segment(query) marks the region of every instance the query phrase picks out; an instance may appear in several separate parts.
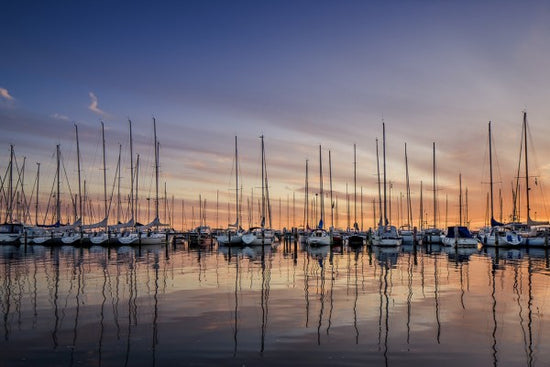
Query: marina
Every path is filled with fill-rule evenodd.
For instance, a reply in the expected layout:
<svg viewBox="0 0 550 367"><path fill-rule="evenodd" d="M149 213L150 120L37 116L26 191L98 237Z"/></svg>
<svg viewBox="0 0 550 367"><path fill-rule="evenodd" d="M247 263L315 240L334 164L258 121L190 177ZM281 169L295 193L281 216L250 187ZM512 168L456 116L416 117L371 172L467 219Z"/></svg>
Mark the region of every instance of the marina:
<svg viewBox="0 0 550 367"><path fill-rule="evenodd" d="M550 206L547 189L550 178L550 105L547 98L550 81L550 2L424 1L262 1L232 0L144 2L137 1L51 2L8 0L1 5L0 64L0 367L115 366L243 366L528 367L550 366Z"/></svg>

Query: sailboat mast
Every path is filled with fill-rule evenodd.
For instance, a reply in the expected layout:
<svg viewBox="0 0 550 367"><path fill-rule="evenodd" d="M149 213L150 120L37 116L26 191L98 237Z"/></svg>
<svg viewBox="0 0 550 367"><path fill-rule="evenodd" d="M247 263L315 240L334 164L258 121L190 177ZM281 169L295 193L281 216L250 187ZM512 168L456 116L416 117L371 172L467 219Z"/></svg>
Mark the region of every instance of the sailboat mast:
<svg viewBox="0 0 550 367"><path fill-rule="evenodd" d="M202 227L202 197L200 193L199 196L199 230L200 232L200 227Z"/></svg>
<svg viewBox="0 0 550 367"><path fill-rule="evenodd" d="M357 188L356 169L357 162L356 159L356 145L355 142L353 146L354 148L354 163L353 161L354 167L354 228L356 229L358 228L357 221Z"/></svg>
<svg viewBox="0 0 550 367"><path fill-rule="evenodd" d="M433 178L432 183L433 181L433 218L434 228L437 228L437 214L436 193L436 170L435 149L435 142L433 142L433 154L432 152L433 158L433 165L432 170Z"/></svg>
<svg viewBox="0 0 550 367"><path fill-rule="evenodd" d="M137 217L139 213L139 202L138 198L139 188L139 174L140 160L140 156L141 155L137 154L136 162L136 166L135 191L135 205L134 212L135 210L136 222L138 219Z"/></svg>
<svg viewBox="0 0 550 367"><path fill-rule="evenodd" d="M57 185L56 204L56 211L57 223L60 224L61 222L61 212L60 191L60 146L59 143L56 147L56 156L57 170L56 174L57 180Z"/></svg>
<svg viewBox="0 0 550 367"><path fill-rule="evenodd" d="M331 227L334 228L334 208L333 195L332 176L332 171L331 156L331 152L329 149L329 175L330 193L330 197L331 217Z"/></svg>
<svg viewBox="0 0 550 367"><path fill-rule="evenodd" d="M322 152L321 145L319 145L319 160L320 164L319 168L320 176L320 225L319 227L322 228L324 220L324 200L323 185L323 181L322 160Z"/></svg>
<svg viewBox="0 0 550 367"><path fill-rule="evenodd" d="M12 183L13 177L13 166L14 150L13 145L10 145L10 155L9 172L8 193L8 222L11 223L13 222L13 181Z"/></svg>
<svg viewBox="0 0 550 367"><path fill-rule="evenodd" d="M413 220L412 211L411 196L410 185L409 176L408 161L407 148L407 144L405 143L405 153L406 175L406 187L407 193L406 191L407 211L407 224L409 231L411 228Z"/></svg>
<svg viewBox="0 0 550 367"><path fill-rule="evenodd" d="M75 128L76 139L77 159L78 182L79 208L79 214L78 216L82 222L83 216L83 205L82 198L81 177L81 171L80 156L79 141L78 128L77 124L74 124Z"/></svg>
<svg viewBox="0 0 550 367"><path fill-rule="evenodd" d="M158 192L159 188L159 148L157 140L156 121L156 120L153 116L154 138L155 160L155 220L158 220L159 216L159 196Z"/></svg>
<svg viewBox="0 0 550 367"><path fill-rule="evenodd" d="M459 225L462 226L462 177L460 172L459 175Z"/></svg>
<svg viewBox="0 0 550 367"><path fill-rule="evenodd" d="M265 187L264 182L265 176L264 155L264 137L263 135L259 138L261 138L261 178L262 181L261 186L262 191L261 206L261 227L264 228L265 224Z"/></svg>
<svg viewBox="0 0 550 367"><path fill-rule="evenodd" d="M236 228L238 229L240 225L239 220L239 181L238 160L238 143L237 136L235 136L235 173L236 181L235 179L236 184L235 188L236 194L235 193L236 200L235 198L236 208Z"/></svg>
<svg viewBox="0 0 550 367"><path fill-rule="evenodd" d="M306 230L309 225L309 201L308 172L308 161L306 158L306 167L305 186L305 224Z"/></svg>
<svg viewBox="0 0 550 367"><path fill-rule="evenodd" d="M130 158L131 180L131 186L130 201L131 219L134 220L134 174L133 153L133 148L132 127L132 123L130 119L129 120L129 127L130 149Z"/></svg>
<svg viewBox="0 0 550 367"><path fill-rule="evenodd" d="M117 167L117 219L117 224L120 223L121 201L120 189L121 187L121 171L120 173L121 165L121 150L122 146L123 145L119 144L119 151Z"/></svg>
<svg viewBox="0 0 550 367"><path fill-rule="evenodd" d="M106 161L105 140L104 124L102 120L101 122L102 136L102 147L103 169L104 199L104 217L106 222L105 223L105 230L107 233L108 229L108 219L107 221L108 214L107 193L107 189L106 168Z"/></svg>
<svg viewBox="0 0 550 367"><path fill-rule="evenodd" d="M40 177L40 164L41 163L37 162L37 180L36 193L35 212L35 225L38 225L38 217L39 201L39 197Z"/></svg>
<svg viewBox="0 0 550 367"><path fill-rule="evenodd" d="M523 119L524 140L525 152L525 171L526 193L526 198L527 220L527 225L531 221L530 216L530 208L529 181L528 160L528 156L527 133L527 114L524 110Z"/></svg>
<svg viewBox="0 0 550 367"><path fill-rule="evenodd" d="M387 216L387 201L386 197L387 192L386 183L386 154L385 133L385 123L383 123L383 172L384 200L384 225L387 225L388 221Z"/></svg>
<svg viewBox="0 0 550 367"><path fill-rule="evenodd" d="M424 212L423 201L423 181L421 181L420 184L420 224L419 226L421 231L423 230L423 225L424 215L423 210Z"/></svg>
<svg viewBox="0 0 550 367"><path fill-rule="evenodd" d="M379 213L380 218L379 223L379 225L382 225L383 221L382 205L381 192L380 168L379 156L378 137L376 140L376 146L377 166L377 173L378 193Z"/></svg>
<svg viewBox="0 0 550 367"><path fill-rule="evenodd" d="M492 156L492 138L491 121L489 121L488 126L489 149L489 159L490 181L490 209L491 223L494 219L494 209L493 188L493 177ZM492 222L490 225L492 226Z"/></svg>

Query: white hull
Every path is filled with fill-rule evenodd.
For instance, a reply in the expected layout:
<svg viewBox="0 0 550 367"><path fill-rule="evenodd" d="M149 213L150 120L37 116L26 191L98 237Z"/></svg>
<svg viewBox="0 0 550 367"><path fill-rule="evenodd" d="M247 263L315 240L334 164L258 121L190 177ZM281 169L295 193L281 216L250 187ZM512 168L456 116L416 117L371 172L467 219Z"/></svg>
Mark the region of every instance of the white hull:
<svg viewBox="0 0 550 367"><path fill-rule="evenodd" d="M373 246L389 246L387 247L393 246L393 247L402 245L402 238L380 238L376 236L374 236L372 242Z"/></svg>
<svg viewBox="0 0 550 367"><path fill-rule="evenodd" d="M118 237L119 244L128 245L151 245L162 244L166 242L166 235L162 233L151 233L150 235L135 233L132 233Z"/></svg>
<svg viewBox="0 0 550 367"><path fill-rule="evenodd" d="M99 245L107 243L109 240L109 235L105 233L100 233L95 235L94 235L89 238L92 244Z"/></svg>
<svg viewBox="0 0 550 367"><path fill-rule="evenodd" d="M412 244L414 241L414 234L411 232L413 231L401 231L400 236L401 234L402 242L408 244Z"/></svg>
<svg viewBox="0 0 550 367"><path fill-rule="evenodd" d="M224 235L217 236L216 239L219 244L226 245L239 245L243 243L241 235L234 234L230 236L224 234Z"/></svg>
<svg viewBox="0 0 550 367"><path fill-rule="evenodd" d="M522 235L522 238L521 245L530 246L541 246L546 244L546 241L544 237L534 236L527 236L523 237ZM549 238L549 242L550 244L550 240Z"/></svg>
<svg viewBox="0 0 550 367"><path fill-rule="evenodd" d="M21 236L21 234L17 233L3 233L1 234L0 235L0 243L6 243L18 241Z"/></svg>
<svg viewBox="0 0 550 367"><path fill-rule="evenodd" d="M61 238L62 243L65 244L73 244L79 242L80 240L85 238L85 235L81 235L80 233L76 233L71 235L66 235Z"/></svg>
<svg viewBox="0 0 550 367"><path fill-rule="evenodd" d="M394 226L380 226L373 236L372 243L375 246L385 246L389 247L396 246L401 246L403 241L402 237L398 235L397 230Z"/></svg>
<svg viewBox="0 0 550 367"><path fill-rule="evenodd" d="M43 244L51 240L53 236L49 235L48 236L44 236L36 237L32 239L32 243L37 244Z"/></svg>
<svg viewBox="0 0 550 367"><path fill-rule="evenodd" d="M310 246L324 246L329 245L331 244L331 240L330 236L325 236L327 237L309 237L307 240L307 244Z"/></svg>
<svg viewBox="0 0 550 367"><path fill-rule="evenodd" d="M432 244L438 244L442 243L442 237L441 235L433 234L425 234L423 238L423 242L429 243Z"/></svg>
<svg viewBox="0 0 550 367"><path fill-rule="evenodd" d="M443 237L442 241L443 245L447 246L458 247L476 247L478 244L478 240L474 238L453 238Z"/></svg>
<svg viewBox="0 0 550 367"><path fill-rule="evenodd" d="M512 235L508 236L498 236L498 245L503 246L517 246L521 245L524 239L518 235ZM486 235L481 237L481 243L489 246L493 246L497 245L497 237L493 235Z"/></svg>
<svg viewBox="0 0 550 367"><path fill-rule="evenodd" d="M247 245L270 245L274 242L272 237L265 237L263 238L253 233L247 233L242 236L242 242Z"/></svg>

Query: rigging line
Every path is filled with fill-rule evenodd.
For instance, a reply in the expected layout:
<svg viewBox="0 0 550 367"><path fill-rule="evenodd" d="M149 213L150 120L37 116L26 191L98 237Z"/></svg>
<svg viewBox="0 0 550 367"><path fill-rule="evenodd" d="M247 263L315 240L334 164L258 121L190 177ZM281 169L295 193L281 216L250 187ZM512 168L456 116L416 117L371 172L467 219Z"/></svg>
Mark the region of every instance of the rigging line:
<svg viewBox="0 0 550 367"><path fill-rule="evenodd" d="M52 185L49 196L48 195L48 200L46 208L46 212L44 216L43 224L45 224L47 219L48 213L50 208L50 204L54 194L54 190L57 177L57 170L52 181Z"/></svg>
<svg viewBox="0 0 550 367"><path fill-rule="evenodd" d="M75 207L76 203L71 190L70 184L66 170L64 162L63 156L60 152L60 159L67 184L73 208Z"/></svg>
<svg viewBox="0 0 550 367"><path fill-rule="evenodd" d="M30 209L30 203L34 202L33 201L35 190L38 178L38 176L35 176L35 179L32 187L30 199L29 197L29 205L26 206L26 213L24 217L25 218L31 218Z"/></svg>

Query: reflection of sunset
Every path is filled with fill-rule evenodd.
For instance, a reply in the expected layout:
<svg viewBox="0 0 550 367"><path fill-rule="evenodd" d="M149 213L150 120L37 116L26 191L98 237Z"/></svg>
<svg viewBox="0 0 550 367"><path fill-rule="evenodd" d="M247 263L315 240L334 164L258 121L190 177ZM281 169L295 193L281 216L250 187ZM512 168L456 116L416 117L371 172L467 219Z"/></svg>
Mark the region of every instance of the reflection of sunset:
<svg viewBox="0 0 550 367"><path fill-rule="evenodd" d="M174 355L185 355L189 363L229 357L250 361L249 353L264 351L266 357L284 361L286 357L275 353L300 351L294 361L307 361L313 351L323 357L341 355L347 358L371 358L399 363L404 353L409 361L425 358L432 362L455 352L459 361L470 359L476 364L502 361L518 364L549 359L548 349L544 348L546 316L543 310L550 297L547 290L549 256L545 250L448 249L437 246L376 249L312 251L296 248L291 244L237 248L211 246L195 248L178 243L174 247L154 246L131 249L127 247L112 249L95 247L88 249L34 247L34 251L25 253L23 248L5 248L0 260L4 280L0 286L3 295L4 331L2 359L6 361L49 359L52 353L79 361L86 357L108 364L145 360L166 361ZM97 344L102 345L102 354L97 352Z"/></svg>

